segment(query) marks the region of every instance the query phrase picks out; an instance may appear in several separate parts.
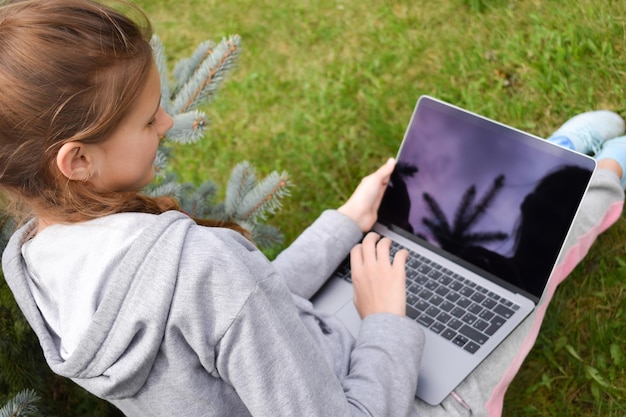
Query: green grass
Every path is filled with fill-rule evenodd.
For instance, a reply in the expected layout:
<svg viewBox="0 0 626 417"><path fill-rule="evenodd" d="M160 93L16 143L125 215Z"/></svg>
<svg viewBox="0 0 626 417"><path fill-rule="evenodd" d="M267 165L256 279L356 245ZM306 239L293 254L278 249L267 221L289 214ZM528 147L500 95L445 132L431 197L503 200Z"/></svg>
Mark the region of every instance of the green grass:
<svg viewBox="0 0 626 417"><path fill-rule="evenodd" d="M270 222L284 231L288 243L325 208L337 206L348 197L360 178L396 152L417 97L429 94L513 126L545 137L574 113L597 108L610 108L626 116L625 86L626 60L626 3L620 0L500 0L382 1L332 0L281 2L265 0L200 1L144 0L138 2L148 12L172 62L189 54L200 41L236 33L242 36L244 49L237 69L207 110L212 128L202 143L178 149L174 166L182 179L195 182L210 178L223 187L235 163L248 159L263 175L273 170L288 171L294 186L282 209ZM588 257L557 292L537 342L506 397L506 416L626 416L626 241L623 237L626 226L622 220L597 241Z"/></svg>

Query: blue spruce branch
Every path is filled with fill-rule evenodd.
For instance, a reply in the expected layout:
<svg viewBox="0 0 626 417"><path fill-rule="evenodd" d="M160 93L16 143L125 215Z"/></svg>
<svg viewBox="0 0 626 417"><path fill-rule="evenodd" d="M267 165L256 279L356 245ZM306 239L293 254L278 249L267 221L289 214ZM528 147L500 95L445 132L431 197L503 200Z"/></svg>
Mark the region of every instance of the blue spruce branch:
<svg viewBox="0 0 626 417"><path fill-rule="evenodd" d="M199 68L205 59L212 54L216 45L214 41L210 40L207 40L198 45L198 46L192 55L188 58L180 60L175 66L173 72L174 80L174 84L172 88L172 93L177 94L183 86Z"/></svg>
<svg viewBox="0 0 626 417"><path fill-rule="evenodd" d="M150 42L153 52L154 57L160 77L161 89L161 105L166 112L171 115L172 114L171 101L171 92L169 76L167 65L167 61L164 47L160 39L157 35L153 35Z"/></svg>
<svg viewBox="0 0 626 417"><path fill-rule="evenodd" d="M231 218L235 218L238 207L240 207L244 200L247 194L253 190L256 184L256 174L254 169L249 162L243 161L236 166L233 170L227 186L225 201L224 203L225 215Z"/></svg>
<svg viewBox="0 0 626 417"><path fill-rule="evenodd" d="M186 212L195 217L204 218L212 218L217 220L221 220L223 216L220 215L218 207L211 204L215 198L218 188L212 181L208 180L199 186L194 188L188 183L188 187L184 188L181 198L181 206Z"/></svg>
<svg viewBox="0 0 626 417"><path fill-rule="evenodd" d="M172 110L176 114L196 109L200 105L207 102L213 95L226 74L231 70L239 55L240 49L240 38L236 34L227 39L223 39L211 52L194 72L186 83L181 88L172 104Z"/></svg>
<svg viewBox="0 0 626 417"><path fill-rule="evenodd" d="M267 214L274 214L281 206L281 199L285 196L289 194L289 183L288 176L283 172L280 176L277 172L272 172L252 189L245 197L242 203L237 210L237 219L247 220L256 223L257 221L266 219Z"/></svg>
<svg viewBox="0 0 626 417"><path fill-rule="evenodd" d="M210 101L229 72L233 69L240 52L240 36L234 35L223 39L218 43L209 40L201 42L189 58L182 59L175 64L173 74L173 81L170 81L165 50L159 38L154 36L151 41L160 76L162 88L162 107L173 117L174 123L166 135L166 141L162 142L155 163L155 170L158 174L157 181L148 188L147 192L152 196L169 195L178 199L183 210L196 217L209 218L236 222L250 231L255 242L262 247L282 242L282 236L275 227L259 224L270 214L274 214L281 205L281 200L288 192L289 183L286 174L273 173L258 183L254 168L246 161L239 164L233 169L228 183L224 202L214 202L218 187L209 179L197 188L188 183L179 184L174 174L169 171L169 161L171 150L167 143L187 144L196 142L203 138L210 122L205 113L197 108Z"/></svg>
<svg viewBox="0 0 626 417"><path fill-rule="evenodd" d="M158 185L156 185L149 189L147 193L151 196L171 196L177 199L180 199L183 193L184 185L179 183L173 179L168 181L164 181Z"/></svg>
<svg viewBox="0 0 626 417"><path fill-rule="evenodd" d="M167 136L168 140L179 143L194 143L200 140L204 135L205 129L208 125L208 121L206 116L202 111L193 110L188 112L176 115L173 118L174 122L172 128L168 131Z"/></svg>
<svg viewBox="0 0 626 417"><path fill-rule="evenodd" d="M260 247L271 247L283 243L283 236L276 227L266 224L256 223L247 229L251 232L253 241Z"/></svg>
<svg viewBox="0 0 626 417"><path fill-rule="evenodd" d="M170 149L163 147L159 147L155 160L153 164L156 178L163 179L167 174L168 167L169 161L169 157Z"/></svg>
<svg viewBox="0 0 626 417"><path fill-rule="evenodd" d="M35 415L38 411L34 403L40 400L39 395L33 390L27 389L20 392L4 406L0 410L0 417L27 417Z"/></svg>

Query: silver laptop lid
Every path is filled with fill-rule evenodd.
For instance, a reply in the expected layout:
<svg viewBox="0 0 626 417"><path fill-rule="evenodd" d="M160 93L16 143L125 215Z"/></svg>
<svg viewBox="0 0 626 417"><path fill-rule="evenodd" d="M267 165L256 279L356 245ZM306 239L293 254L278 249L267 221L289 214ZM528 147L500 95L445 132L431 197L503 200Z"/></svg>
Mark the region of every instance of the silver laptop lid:
<svg viewBox="0 0 626 417"><path fill-rule="evenodd" d="M424 95L418 101L397 157L397 164L379 210L379 221L395 232L418 242L455 261L537 301L541 296L595 167L595 162L592 158L561 148L542 139Z"/></svg>

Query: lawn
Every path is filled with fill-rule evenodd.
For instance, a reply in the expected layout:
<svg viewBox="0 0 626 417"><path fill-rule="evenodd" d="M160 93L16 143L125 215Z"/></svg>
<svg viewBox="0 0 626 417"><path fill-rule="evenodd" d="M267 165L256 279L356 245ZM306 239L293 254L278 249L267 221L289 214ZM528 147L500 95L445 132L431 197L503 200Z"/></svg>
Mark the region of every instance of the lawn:
<svg viewBox="0 0 626 417"><path fill-rule="evenodd" d="M626 2L607 0L412 0L332 0L280 2L265 0L198 1L142 0L137 2L147 11L172 63L189 54L200 41L238 34L242 36L243 50L238 66L213 103L206 107L212 128L201 143L176 149L175 169L183 180L198 183L210 177L223 188L235 163L248 159L262 175L276 170L289 172L293 187L280 212L269 221L284 232L287 244L325 208L337 206L349 196L359 179L395 153L417 98L426 93L515 127L545 137L575 113L605 107L626 116L625 83ZM626 416L626 272L625 221L621 220L597 241L588 257L557 292L535 346L506 396L505 416ZM272 257L280 247L267 252Z"/></svg>

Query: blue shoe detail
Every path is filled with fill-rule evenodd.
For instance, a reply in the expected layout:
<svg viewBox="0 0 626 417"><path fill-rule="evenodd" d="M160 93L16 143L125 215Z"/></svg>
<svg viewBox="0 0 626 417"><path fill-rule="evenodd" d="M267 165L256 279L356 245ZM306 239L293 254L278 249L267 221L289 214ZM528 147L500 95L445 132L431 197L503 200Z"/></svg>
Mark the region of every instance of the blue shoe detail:
<svg viewBox="0 0 626 417"><path fill-rule="evenodd" d="M576 150L575 146L571 140L568 137L564 136L559 136L555 137L553 136L548 139L549 142L553 143L562 147L567 148L572 150Z"/></svg>

